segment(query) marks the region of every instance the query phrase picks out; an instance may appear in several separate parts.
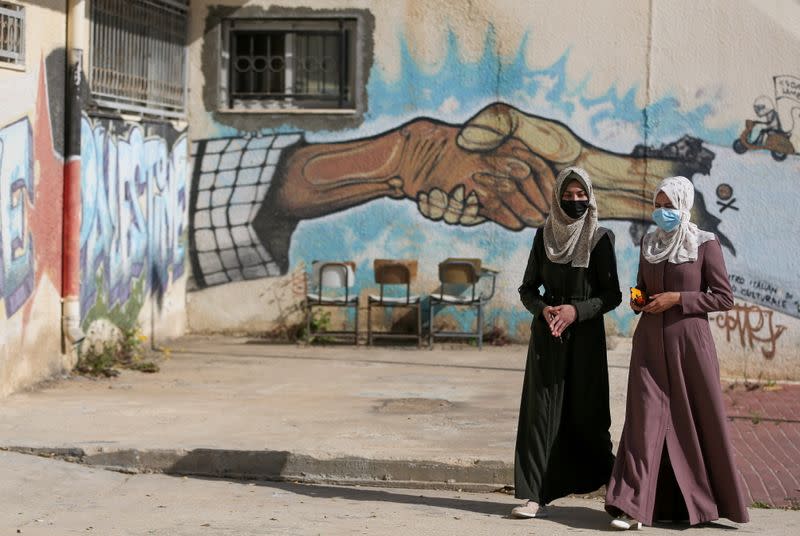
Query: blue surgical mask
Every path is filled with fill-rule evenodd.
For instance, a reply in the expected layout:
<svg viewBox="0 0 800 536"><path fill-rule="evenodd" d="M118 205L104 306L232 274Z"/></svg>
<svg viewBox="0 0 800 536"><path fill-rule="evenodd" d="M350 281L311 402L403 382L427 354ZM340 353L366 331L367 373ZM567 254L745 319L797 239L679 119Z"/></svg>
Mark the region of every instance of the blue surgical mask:
<svg viewBox="0 0 800 536"><path fill-rule="evenodd" d="M681 222L681 215L680 210L664 208L658 208L652 213L652 217L657 226L666 232L671 232L679 226Z"/></svg>

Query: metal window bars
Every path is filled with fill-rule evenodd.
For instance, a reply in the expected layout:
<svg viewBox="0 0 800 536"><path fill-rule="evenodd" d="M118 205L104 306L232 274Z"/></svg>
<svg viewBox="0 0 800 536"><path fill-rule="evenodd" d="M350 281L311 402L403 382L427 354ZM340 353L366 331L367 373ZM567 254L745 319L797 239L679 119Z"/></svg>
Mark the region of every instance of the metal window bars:
<svg viewBox="0 0 800 536"><path fill-rule="evenodd" d="M91 35L89 79L93 99L100 107L170 118L183 118L185 114L187 73L186 46L188 26L188 0L93 0L90 4Z"/></svg>
<svg viewBox="0 0 800 536"><path fill-rule="evenodd" d="M348 56L350 31L343 21L338 21L338 29L292 30L235 30L231 32L230 41L231 58L230 79L232 107L246 107L255 102L271 107L345 108L352 105Z"/></svg>
<svg viewBox="0 0 800 536"><path fill-rule="evenodd" d="M7 2L0 2L0 63L6 63L16 65L23 65L25 60L25 11L23 6Z"/></svg>

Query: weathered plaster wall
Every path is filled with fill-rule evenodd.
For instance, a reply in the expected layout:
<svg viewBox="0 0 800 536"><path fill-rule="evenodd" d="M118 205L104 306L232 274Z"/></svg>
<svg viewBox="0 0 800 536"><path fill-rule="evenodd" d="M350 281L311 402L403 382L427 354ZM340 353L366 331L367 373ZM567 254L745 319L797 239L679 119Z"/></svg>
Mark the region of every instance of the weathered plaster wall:
<svg viewBox="0 0 800 536"><path fill-rule="evenodd" d="M6 104L0 110L0 396L27 386L66 369L70 364L60 348L61 222L63 159L57 140L64 135L59 127L63 113L63 78L58 77L64 66L65 14L62 1L40 1L26 4L27 14L26 57L25 66L0 67L0 91Z"/></svg>
<svg viewBox="0 0 800 536"><path fill-rule="evenodd" d="M269 331L298 319L303 286L297 280L314 259L355 260L361 292L374 287L371 260L383 257L412 257L420 260L419 292L435 289L436 263L449 256L478 256L501 272L498 291L485 321L524 341L530 317L520 306L516 292L534 234L546 216L553 174L572 162L588 168L599 188L601 219L615 232L621 283L625 288L635 280L639 237L648 229L652 188L664 175L683 174L692 179L698 191L693 218L701 227L716 232L722 242L737 298L737 309L711 318L724 372L772 377L800 377L800 279L796 267L800 245L792 236L796 218L793 197L800 170L798 153L800 7L795 3L715 0L701 5L688 1L528 2L523 10L518 2L362 1L248 2L200 0L192 4L190 63L190 127L193 161L189 251L194 289L187 298L190 328L202 331ZM222 115L208 103L219 59L213 45L220 17L284 15L293 9L313 14L354 13L362 19L365 74L366 108L354 117L328 116ZM777 111L790 150L772 155L769 150L733 151L746 120L758 118L752 104L763 95ZM622 306L607 317L610 331L630 335L636 322ZM443 315L444 321L469 325L473 320L465 315Z"/></svg>

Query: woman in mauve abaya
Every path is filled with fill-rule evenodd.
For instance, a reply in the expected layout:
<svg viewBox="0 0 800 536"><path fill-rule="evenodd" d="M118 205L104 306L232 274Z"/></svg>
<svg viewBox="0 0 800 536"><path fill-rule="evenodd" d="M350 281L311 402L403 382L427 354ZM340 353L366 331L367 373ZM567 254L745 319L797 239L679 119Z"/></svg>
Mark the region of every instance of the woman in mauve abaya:
<svg viewBox="0 0 800 536"><path fill-rule="evenodd" d="M658 229L645 235L642 241L637 286L650 301L642 308L631 302L631 308L642 315L634 332L624 427L606 497L606 510L613 516L612 527L623 530L634 529L659 521L688 522L693 525L724 517L736 522L747 522L749 518L729 442L727 421L721 390L718 362L707 313L729 310L734 304L720 244L714 234L703 231L689 221L694 197L693 184L683 176L664 179L656 191L653 217Z"/></svg>
<svg viewBox="0 0 800 536"><path fill-rule="evenodd" d="M543 228L536 233L520 292L521 301L534 316L523 387L515 454L515 496L527 502L512 509L512 517L525 518L545 517L547 503L569 494L594 491L606 484L614 461L610 433L609 391L605 334L603 315L618 306L621 298L611 231L598 226L597 205L588 174L583 169L571 167L562 170L557 179L550 211Z"/></svg>

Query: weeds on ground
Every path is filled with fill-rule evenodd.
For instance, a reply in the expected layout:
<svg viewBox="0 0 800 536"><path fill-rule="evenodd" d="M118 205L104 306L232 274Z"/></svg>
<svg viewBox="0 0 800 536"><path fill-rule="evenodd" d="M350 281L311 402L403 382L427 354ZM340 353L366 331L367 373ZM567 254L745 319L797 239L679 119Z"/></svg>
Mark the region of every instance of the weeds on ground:
<svg viewBox="0 0 800 536"><path fill-rule="evenodd" d="M135 370L146 373L154 373L160 370L159 366L154 361L147 359L143 346L147 339L138 326L121 328L121 336L116 340L103 342L100 346L92 345L81 355L75 368L76 372L89 376L96 376L113 377L118 375L120 368Z"/></svg>
<svg viewBox="0 0 800 536"><path fill-rule="evenodd" d="M751 504L751 508L764 509L769 509L774 508L770 504L760 501L755 501Z"/></svg>
<svg viewBox="0 0 800 536"><path fill-rule="evenodd" d="M311 329L311 333L306 333L306 327L304 326L299 330L298 339L303 340L307 340L311 344L324 344L332 342L332 338L324 335L325 332L328 331L331 325L331 313L328 311L314 311L312 315L310 325Z"/></svg>

